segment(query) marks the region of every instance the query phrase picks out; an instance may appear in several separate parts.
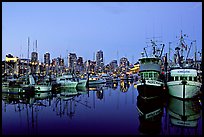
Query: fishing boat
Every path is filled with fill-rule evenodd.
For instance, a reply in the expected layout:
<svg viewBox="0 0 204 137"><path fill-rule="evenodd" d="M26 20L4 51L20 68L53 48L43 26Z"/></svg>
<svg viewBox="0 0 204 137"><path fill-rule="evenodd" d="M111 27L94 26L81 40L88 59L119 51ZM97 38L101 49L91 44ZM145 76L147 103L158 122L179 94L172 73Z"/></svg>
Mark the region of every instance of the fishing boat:
<svg viewBox="0 0 204 137"><path fill-rule="evenodd" d="M53 90L52 89L52 85L50 83L43 81L40 82L36 84L35 83L34 89L35 87L35 91L41 92L45 92Z"/></svg>
<svg viewBox="0 0 204 137"><path fill-rule="evenodd" d="M88 84L90 85L95 84L104 84L106 82L105 79L100 78L98 75L90 75L89 78L88 82L89 80Z"/></svg>
<svg viewBox="0 0 204 137"><path fill-rule="evenodd" d="M144 48L145 54L145 56L143 52L142 55L143 56L139 59L140 67L139 74L141 78L138 82L137 84L137 88L140 95L148 99L149 98L156 97L162 95L162 90L164 86L164 78L163 80L161 76L163 76L161 68L162 62L161 58L164 46L164 44L161 44L162 46L160 49L156 42L157 41L151 40L151 46L153 50L152 55L148 56L147 51L146 53L146 48Z"/></svg>
<svg viewBox="0 0 204 137"><path fill-rule="evenodd" d="M169 70L168 79L167 83L168 89L170 95L178 98L185 99L193 98L197 96L201 93L200 88L201 90L201 84L202 86L201 79L198 77L200 76L198 72L199 71L196 67L195 61L193 61L192 62L193 58L190 63L189 60L188 56L190 52L193 43L192 41L189 48L188 46L184 40L184 36L181 30L181 34L179 39L179 43L177 47L175 49L176 53L174 55L173 63L170 65ZM195 59L196 61L196 51L195 53ZM188 52L187 50L188 48Z"/></svg>
<svg viewBox="0 0 204 137"><path fill-rule="evenodd" d="M59 86L62 88L76 88L76 87L78 83L78 82L74 79L72 74L65 74L59 77L57 77L57 81L56 82L61 85Z"/></svg>

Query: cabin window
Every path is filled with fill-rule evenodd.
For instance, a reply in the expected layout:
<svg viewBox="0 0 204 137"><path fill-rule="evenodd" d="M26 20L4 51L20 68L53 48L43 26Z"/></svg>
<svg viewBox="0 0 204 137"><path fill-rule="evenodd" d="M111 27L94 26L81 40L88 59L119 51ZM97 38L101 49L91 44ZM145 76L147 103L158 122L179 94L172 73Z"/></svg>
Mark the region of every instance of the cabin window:
<svg viewBox="0 0 204 137"><path fill-rule="evenodd" d="M144 76L146 79L148 77L148 73L145 73Z"/></svg>
<svg viewBox="0 0 204 137"><path fill-rule="evenodd" d="M197 81L197 77L194 77L194 81Z"/></svg>
<svg viewBox="0 0 204 137"><path fill-rule="evenodd" d="M180 80L186 80L186 77L182 77L181 75Z"/></svg>
<svg viewBox="0 0 204 137"><path fill-rule="evenodd" d="M189 81L192 81L192 77L189 77Z"/></svg>
<svg viewBox="0 0 204 137"><path fill-rule="evenodd" d="M178 76L176 76L175 79L175 81L178 81Z"/></svg>
<svg viewBox="0 0 204 137"><path fill-rule="evenodd" d="M157 74L155 72L154 74L154 78L156 79L157 78Z"/></svg>
<svg viewBox="0 0 204 137"><path fill-rule="evenodd" d="M149 73L149 77L152 78L152 73Z"/></svg>

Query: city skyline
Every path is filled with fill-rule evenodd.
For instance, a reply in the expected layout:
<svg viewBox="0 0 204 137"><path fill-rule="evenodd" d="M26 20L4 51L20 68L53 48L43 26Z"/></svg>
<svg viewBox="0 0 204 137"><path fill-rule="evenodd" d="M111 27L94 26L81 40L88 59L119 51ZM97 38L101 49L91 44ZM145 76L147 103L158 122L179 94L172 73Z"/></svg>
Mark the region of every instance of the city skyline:
<svg viewBox="0 0 204 137"><path fill-rule="evenodd" d="M161 36L160 38L165 45L164 53L168 52L168 42L176 40L176 36L179 36L181 30L188 35L192 40L196 40L197 50L201 52L202 46L202 2L144 2L146 3L139 2L112 2L108 3L104 2L91 3L87 2L74 3L51 3L35 2L9 3L3 2L2 5L2 55L2 60L5 59L6 54L10 53L13 55L19 57L21 53L25 59L27 56L27 39L30 38L30 55L33 50L34 42L38 40L38 46L37 51L39 60L43 61L45 52L49 52L51 57L49 58L55 58L60 56L65 59L69 53L76 53L77 57L82 56L86 60L92 60L98 50L102 50L104 55L104 63L107 64L114 60L118 60L123 57L126 57L131 63L136 61L141 57L141 53L146 45L147 39L145 38Z"/></svg>

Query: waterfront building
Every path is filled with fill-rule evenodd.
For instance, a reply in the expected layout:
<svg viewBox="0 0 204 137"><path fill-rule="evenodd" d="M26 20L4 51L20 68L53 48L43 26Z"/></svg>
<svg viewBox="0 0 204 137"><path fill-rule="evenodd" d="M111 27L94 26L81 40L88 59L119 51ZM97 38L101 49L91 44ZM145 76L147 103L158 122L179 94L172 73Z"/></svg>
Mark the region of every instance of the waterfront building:
<svg viewBox="0 0 204 137"><path fill-rule="evenodd" d="M49 74L50 66L50 53L46 52L44 55L44 62L46 70L46 74Z"/></svg>
<svg viewBox="0 0 204 137"><path fill-rule="evenodd" d="M118 67L117 62L117 60L112 60L110 63L110 68L113 73Z"/></svg>
<svg viewBox="0 0 204 137"><path fill-rule="evenodd" d="M36 52L32 52L31 55L31 62L37 62L38 60L38 53Z"/></svg>
<svg viewBox="0 0 204 137"><path fill-rule="evenodd" d="M36 52L32 52L31 55L31 73L37 73L38 69L39 62L38 59L38 53Z"/></svg>
<svg viewBox="0 0 204 137"><path fill-rule="evenodd" d="M46 52L44 55L44 64L46 64L50 65L50 53Z"/></svg>
<svg viewBox="0 0 204 137"><path fill-rule="evenodd" d="M79 72L83 72L84 68L83 59L82 57L78 57L77 62L77 64L76 68L77 66L76 71Z"/></svg>
<svg viewBox="0 0 204 137"><path fill-rule="evenodd" d="M19 58L14 56L11 54L7 54L6 57L4 66L5 70L4 68L5 72L3 72L7 75L15 75L13 74L18 75L18 62Z"/></svg>
<svg viewBox="0 0 204 137"><path fill-rule="evenodd" d="M74 71L76 70L77 61L77 57L76 53L69 53L68 62L68 64L69 70Z"/></svg>
<svg viewBox="0 0 204 137"><path fill-rule="evenodd" d="M30 62L30 59L26 59L24 58L22 59L23 58L19 59L18 64L18 68L19 76L22 76L30 73L30 64L29 66Z"/></svg>
<svg viewBox="0 0 204 137"><path fill-rule="evenodd" d="M127 70L129 66L129 62L127 58L126 57L122 57L120 60L120 66L119 64L120 69L120 73L121 72L125 73Z"/></svg>
<svg viewBox="0 0 204 137"><path fill-rule="evenodd" d="M104 65L103 59L104 61L103 56L103 52L104 51L100 50L98 52L97 50L96 57L96 66L98 71L101 72Z"/></svg>

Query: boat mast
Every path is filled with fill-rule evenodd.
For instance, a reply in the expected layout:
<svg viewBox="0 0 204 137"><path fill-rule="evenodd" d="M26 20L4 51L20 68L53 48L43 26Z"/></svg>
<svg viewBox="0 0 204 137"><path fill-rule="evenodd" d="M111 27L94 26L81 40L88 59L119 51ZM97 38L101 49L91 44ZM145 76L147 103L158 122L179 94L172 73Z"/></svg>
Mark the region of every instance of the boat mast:
<svg viewBox="0 0 204 137"><path fill-rule="evenodd" d="M162 49L159 57L163 56L162 55L163 50L165 45L163 43L162 45Z"/></svg>
<svg viewBox="0 0 204 137"><path fill-rule="evenodd" d="M146 48L144 48L144 51L147 58L148 56L146 50Z"/></svg>
<svg viewBox="0 0 204 137"><path fill-rule="evenodd" d="M192 44L193 44L192 41L188 51L186 58L186 62L188 57Z"/></svg>
<svg viewBox="0 0 204 137"><path fill-rule="evenodd" d="M171 50L170 46L172 42L169 42L169 64L170 62L170 50Z"/></svg>
<svg viewBox="0 0 204 137"><path fill-rule="evenodd" d="M197 53L196 41L195 39L194 43L195 41L195 66L196 68L196 63L197 59L196 54L197 56L196 51Z"/></svg>

